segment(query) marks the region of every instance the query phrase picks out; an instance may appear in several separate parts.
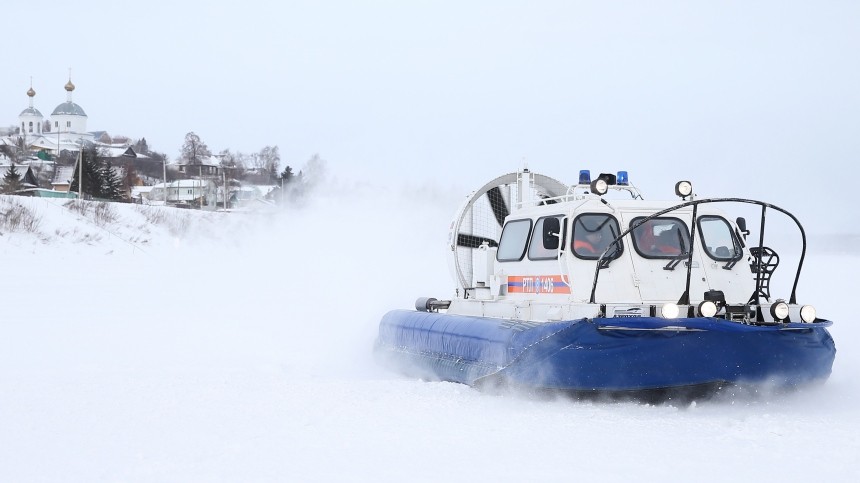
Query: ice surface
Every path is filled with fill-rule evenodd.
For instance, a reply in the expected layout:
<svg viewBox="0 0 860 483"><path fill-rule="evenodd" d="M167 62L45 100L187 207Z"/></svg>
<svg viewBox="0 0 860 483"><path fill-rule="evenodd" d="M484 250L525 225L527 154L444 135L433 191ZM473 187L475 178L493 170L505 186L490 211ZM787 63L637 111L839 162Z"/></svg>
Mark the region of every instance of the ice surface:
<svg viewBox="0 0 860 483"><path fill-rule="evenodd" d="M4 232L0 239L5 307L0 324L0 481L534 481L539 480L668 481L852 481L860 477L860 431L856 309L857 252L812 251L798 294L802 302L815 303L820 316L832 319L838 352L832 378L823 386L788 395L741 396L690 404L581 401L516 394L485 394L458 384L412 380L375 365L370 351L379 317L390 308L409 308L418 296L450 297L451 289L444 256L445 233L460 196L430 186L407 190L351 189L275 215L206 214L177 210L154 225L134 206L116 205L116 220L103 227L66 212L59 202L15 198L40 214L40 234Z"/></svg>

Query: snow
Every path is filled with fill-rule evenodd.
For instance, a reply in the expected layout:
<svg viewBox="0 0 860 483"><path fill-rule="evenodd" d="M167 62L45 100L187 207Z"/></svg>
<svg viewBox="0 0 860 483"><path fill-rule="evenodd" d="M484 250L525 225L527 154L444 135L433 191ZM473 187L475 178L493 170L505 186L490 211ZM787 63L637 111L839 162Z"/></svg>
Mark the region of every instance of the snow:
<svg viewBox="0 0 860 483"><path fill-rule="evenodd" d="M516 481L594 479L602 481L855 480L860 476L860 417L858 413L858 330L853 319L854 275L860 267L857 249L840 253L813 248L799 290L801 301L815 303L820 315L832 319L838 352L833 374L826 384L790 394L737 395L689 404L592 401L514 393L486 394L459 384L413 380L377 365L370 354L378 320L390 308L409 308L418 296L448 297L451 288L444 257L445 232L461 196L429 185L398 190L346 186L338 195L318 196L301 206L273 214L215 213L113 204L113 221L69 212L63 201L0 196L0 212L8 212L13 201L38 214L38 233L1 231L0 242L5 306L0 328L0 480L25 482L84 481Z"/></svg>

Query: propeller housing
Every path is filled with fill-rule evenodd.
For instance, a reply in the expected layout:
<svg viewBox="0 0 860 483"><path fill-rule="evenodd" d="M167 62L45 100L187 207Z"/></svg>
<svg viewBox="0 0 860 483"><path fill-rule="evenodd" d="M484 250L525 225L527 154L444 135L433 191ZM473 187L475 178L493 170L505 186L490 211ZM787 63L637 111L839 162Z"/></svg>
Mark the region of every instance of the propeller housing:
<svg viewBox="0 0 860 483"><path fill-rule="evenodd" d="M551 177L524 170L519 172L505 174L491 181L469 195L456 213L450 227L448 257L449 271L460 289L471 288L475 265L475 257L479 248L484 244L491 248L497 247L506 218L522 207L554 202L550 198L562 196L568 192L569 186Z"/></svg>

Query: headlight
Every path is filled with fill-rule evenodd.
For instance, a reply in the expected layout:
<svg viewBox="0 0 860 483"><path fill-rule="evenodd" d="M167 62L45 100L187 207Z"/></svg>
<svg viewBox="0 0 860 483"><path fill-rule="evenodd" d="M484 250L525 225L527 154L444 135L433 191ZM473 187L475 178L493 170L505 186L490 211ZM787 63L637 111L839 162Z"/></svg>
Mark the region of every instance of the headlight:
<svg viewBox="0 0 860 483"><path fill-rule="evenodd" d="M603 179L599 178L590 183L590 191L595 194L602 196L608 191L608 183Z"/></svg>
<svg viewBox="0 0 860 483"><path fill-rule="evenodd" d="M773 304L771 305L770 312L773 317L776 321L783 321L788 317L789 313L789 309L788 305L782 300L778 300Z"/></svg>
<svg viewBox="0 0 860 483"><path fill-rule="evenodd" d="M665 303L661 308L661 314L663 318L669 319L673 319L678 317L680 310L678 305L674 303Z"/></svg>
<svg viewBox="0 0 860 483"><path fill-rule="evenodd" d="M815 321L817 317L816 311L814 307L810 305L803 305L800 310L800 316L803 321L807 323L810 323Z"/></svg>
<svg viewBox="0 0 860 483"><path fill-rule="evenodd" d="M717 305L711 301L704 301L698 305L698 314L703 317L712 317L717 314L718 309Z"/></svg>
<svg viewBox="0 0 860 483"><path fill-rule="evenodd" d="M692 193L692 184L688 181L678 181L675 186L675 192L677 196L684 198L689 197Z"/></svg>

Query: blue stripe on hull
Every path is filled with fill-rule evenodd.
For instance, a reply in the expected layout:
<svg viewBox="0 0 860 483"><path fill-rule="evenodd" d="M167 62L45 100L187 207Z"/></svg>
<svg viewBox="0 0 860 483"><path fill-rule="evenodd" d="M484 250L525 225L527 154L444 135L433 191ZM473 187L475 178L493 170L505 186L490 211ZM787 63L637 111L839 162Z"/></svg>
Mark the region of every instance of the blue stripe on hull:
<svg viewBox="0 0 860 483"><path fill-rule="evenodd" d="M835 346L826 328L829 323L753 326L717 319L698 318L694 319L621 318L565 321L536 324L497 319L408 311L392 311L385 315L380 324L377 346L379 350L427 376L473 385L490 376L517 385L572 390L637 390L674 387L719 382L744 384L770 382L780 385L794 385L828 378L835 355Z"/></svg>

